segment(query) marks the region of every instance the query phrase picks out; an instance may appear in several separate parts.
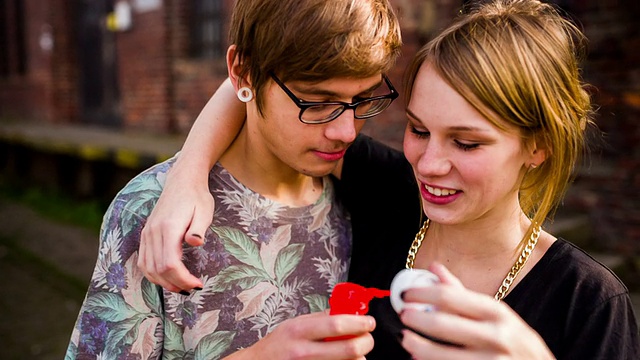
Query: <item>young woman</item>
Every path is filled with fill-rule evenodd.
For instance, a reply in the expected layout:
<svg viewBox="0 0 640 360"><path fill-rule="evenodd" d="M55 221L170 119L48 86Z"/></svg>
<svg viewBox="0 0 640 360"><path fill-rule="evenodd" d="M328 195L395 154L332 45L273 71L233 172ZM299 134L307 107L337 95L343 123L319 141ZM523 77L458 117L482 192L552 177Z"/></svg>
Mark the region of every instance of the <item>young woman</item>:
<svg viewBox="0 0 640 360"><path fill-rule="evenodd" d="M439 285L405 291L404 301L431 304L436 311L405 310L398 316L384 300L372 305L370 313L376 318L375 345L367 359L471 359L494 358L531 359L640 359L638 329L626 287L611 271L572 244L549 233L541 227L562 198L583 148L585 133L592 123L591 103L580 77L578 60L584 39L579 30L550 5L534 0L495 0L465 10L454 23L418 52L407 74L408 124L404 142L404 154L411 165L422 202L422 208L428 219L412 241L403 237L404 223L394 215L416 213L410 206L391 208L384 194L404 190L399 181L387 183L392 177L404 178L401 164L393 175L388 173L395 158L365 139L352 145L339 172L340 186L354 226L354 243L349 279L364 285L388 289L392 276L402 268L428 268L441 278ZM187 201L174 208L160 208L148 234L156 258L149 257L142 267L160 278L164 269L173 282L187 279L172 265L155 267L162 254L176 252L175 245L188 226L191 212L178 216L183 226L163 231L164 217L186 207L193 209L197 193L188 191ZM187 165L172 177L181 178L195 170ZM368 228L370 237L357 239L356 228ZM163 196L175 200L180 191L166 188ZM376 235L392 228L398 231L397 236L387 237ZM171 234L170 246L161 246L162 234ZM410 204L412 195L400 191L397 195ZM199 217L210 218L211 213L198 206ZM197 224L186 233L201 232L204 226ZM193 183L202 183L205 179L192 178Z"/></svg>
<svg viewBox="0 0 640 360"><path fill-rule="evenodd" d="M543 230L540 226L559 202L571 179L571 173L582 151L586 130L591 124L591 105L580 79L577 59L583 39L580 32L551 6L532 0L498 0L471 10L433 40L416 55L408 71L408 124L404 140L404 153L414 170L423 200L423 208L428 218L408 254L407 262L417 268L430 268L440 276L440 286L406 291L404 301L429 303L438 310L432 312L404 311L401 316L402 323L412 329L403 331L402 345L415 359L480 358L487 354L523 359L553 358L566 359L634 359L640 356L638 330L627 289L613 273L574 245ZM444 345L416 334L459 346Z"/></svg>

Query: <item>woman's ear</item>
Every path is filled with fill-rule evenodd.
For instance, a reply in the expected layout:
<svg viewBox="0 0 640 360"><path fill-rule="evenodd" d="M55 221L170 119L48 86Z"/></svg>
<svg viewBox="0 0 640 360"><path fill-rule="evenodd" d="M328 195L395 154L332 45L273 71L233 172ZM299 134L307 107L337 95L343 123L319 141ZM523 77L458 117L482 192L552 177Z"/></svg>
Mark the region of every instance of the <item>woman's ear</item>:
<svg viewBox="0 0 640 360"><path fill-rule="evenodd" d="M237 55L237 45L230 45L227 51L226 60L229 78L235 90L238 91L241 87L246 86L251 86L247 79L242 78L240 74L242 71L240 59Z"/></svg>
<svg viewBox="0 0 640 360"><path fill-rule="evenodd" d="M546 159L548 155L548 151L546 146L544 142L539 137L534 137L530 145L529 150L529 164L528 162L529 167L537 167L541 165Z"/></svg>

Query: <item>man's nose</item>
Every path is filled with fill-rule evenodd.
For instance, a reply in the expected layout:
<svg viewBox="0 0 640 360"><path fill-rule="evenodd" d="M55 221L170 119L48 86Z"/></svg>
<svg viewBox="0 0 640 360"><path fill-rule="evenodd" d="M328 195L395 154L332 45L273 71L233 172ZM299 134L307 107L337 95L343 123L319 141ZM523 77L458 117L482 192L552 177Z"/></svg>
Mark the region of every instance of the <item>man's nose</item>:
<svg viewBox="0 0 640 360"><path fill-rule="evenodd" d="M350 143L354 141L357 134L355 123L355 110L347 109L342 114L332 121L328 123L325 133L326 137L331 140L341 141L345 143Z"/></svg>

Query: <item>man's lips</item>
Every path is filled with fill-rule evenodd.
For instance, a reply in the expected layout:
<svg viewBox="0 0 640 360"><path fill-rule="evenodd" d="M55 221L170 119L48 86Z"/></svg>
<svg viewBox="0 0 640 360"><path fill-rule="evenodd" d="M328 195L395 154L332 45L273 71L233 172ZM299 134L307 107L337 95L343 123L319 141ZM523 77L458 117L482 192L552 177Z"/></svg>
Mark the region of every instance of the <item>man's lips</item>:
<svg viewBox="0 0 640 360"><path fill-rule="evenodd" d="M339 160L344 157L344 155L346 151L346 149L344 149L339 151L333 152L322 152L324 151L315 150L314 152L317 156L326 161L335 161Z"/></svg>

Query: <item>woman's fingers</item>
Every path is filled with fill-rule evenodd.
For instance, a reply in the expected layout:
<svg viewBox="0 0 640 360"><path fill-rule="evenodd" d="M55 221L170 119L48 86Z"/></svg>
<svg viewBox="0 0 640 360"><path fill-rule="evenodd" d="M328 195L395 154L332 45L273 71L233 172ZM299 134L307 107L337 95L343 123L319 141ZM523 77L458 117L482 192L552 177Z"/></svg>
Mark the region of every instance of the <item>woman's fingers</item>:
<svg viewBox="0 0 640 360"><path fill-rule="evenodd" d="M438 262L434 262L429 266L429 270L436 275L437 275L441 283L457 287L463 288L464 286L459 279L452 274L444 265Z"/></svg>
<svg viewBox="0 0 640 360"><path fill-rule="evenodd" d="M400 315L403 323L417 333L407 332L402 344L416 359L435 359L532 358L552 359L552 354L540 336L505 303L495 301L493 297L466 289L460 283L444 266L436 265L429 268L441 279L441 282L432 286L407 290L403 297L404 301L431 304L436 310L426 312L408 308Z"/></svg>
<svg viewBox="0 0 640 360"><path fill-rule="evenodd" d="M474 292L463 287L460 287L454 284L441 282L430 287L416 288L405 291L403 298L405 302L427 303L433 305L437 310L451 313L473 319L495 320L500 314L500 307L496 307L497 302L490 296Z"/></svg>
<svg viewBox="0 0 640 360"><path fill-rule="evenodd" d="M150 217L141 234L140 250L138 262L139 267L148 280L172 292L189 291L196 287L203 287L202 282L188 271L182 260L182 243L188 221L183 219L192 217L191 211L186 213L179 213L175 216L161 214L157 215L160 220L155 220Z"/></svg>
<svg viewBox="0 0 640 360"><path fill-rule="evenodd" d="M194 208L191 221L184 235L184 240L190 245L195 247L204 245L204 237L208 229L212 223L212 215L214 214L215 206L215 202L211 196L203 196L199 201Z"/></svg>
<svg viewBox="0 0 640 360"><path fill-rule="evenodd" d="M499 328L495 323L487 321L480 321L441 311L423 312L415 310L407 310L400 316L405 325L419 333L424 334L432 338L437 339L453 344L475 349L498 348L500 341L503 336L500 333Z"/></svg>
<svg viewBox="0 0 640 360"><path fill-rule="evenodd" d="M431 340L417 334L409 330L402 330L403 338L401 344L411 355L413 359L426 360L436 359L439 360L471 360L494 359L486 353L481 351L475 351L470 349L443 344Z"/></svg>

